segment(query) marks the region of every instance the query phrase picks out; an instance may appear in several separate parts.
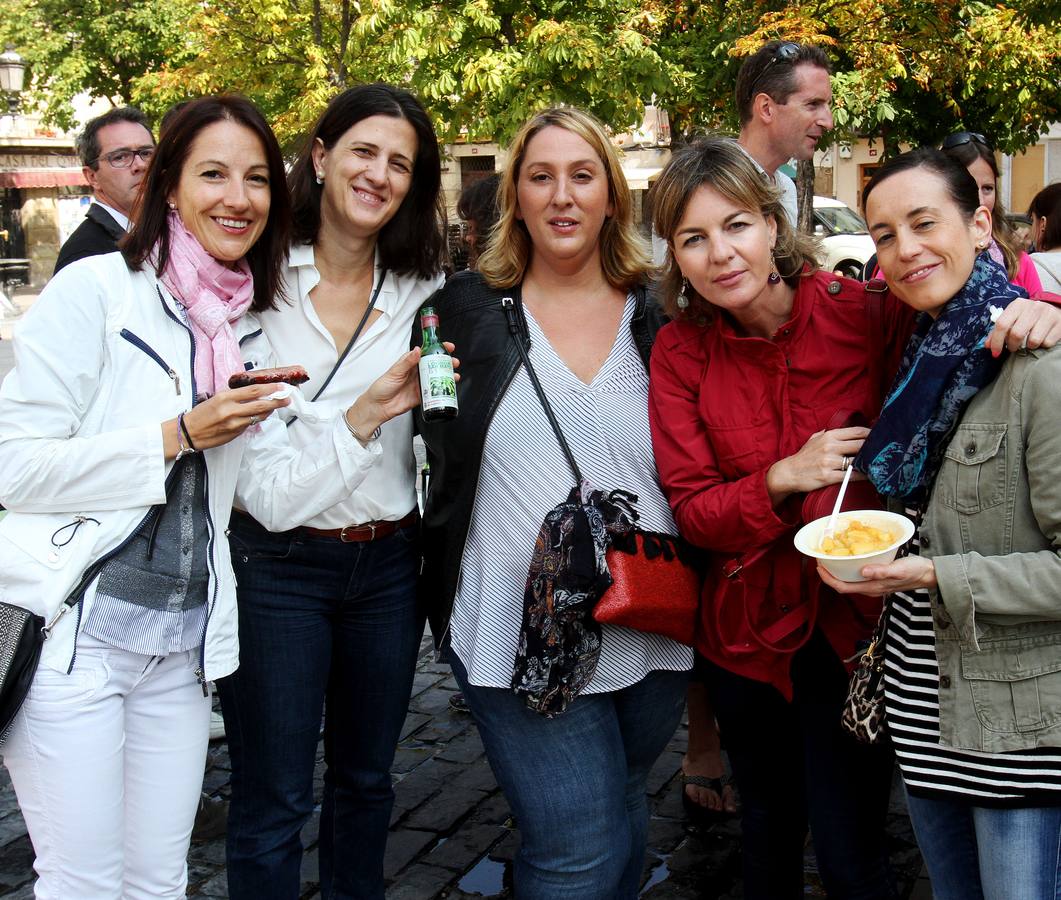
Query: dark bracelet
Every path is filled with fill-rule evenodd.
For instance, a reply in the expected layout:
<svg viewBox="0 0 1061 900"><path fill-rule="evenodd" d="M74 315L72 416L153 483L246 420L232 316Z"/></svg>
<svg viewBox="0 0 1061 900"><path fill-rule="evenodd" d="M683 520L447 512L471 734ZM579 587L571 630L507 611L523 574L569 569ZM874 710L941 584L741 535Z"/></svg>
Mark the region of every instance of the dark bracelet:
<svg viewBox="0 0 1061 900"><path fill-rule="evenodd" d="M178 423L180 428L183 433L189 447L193 452L198 450L193 441L184 420L184 413L178 414Z"/></svg>

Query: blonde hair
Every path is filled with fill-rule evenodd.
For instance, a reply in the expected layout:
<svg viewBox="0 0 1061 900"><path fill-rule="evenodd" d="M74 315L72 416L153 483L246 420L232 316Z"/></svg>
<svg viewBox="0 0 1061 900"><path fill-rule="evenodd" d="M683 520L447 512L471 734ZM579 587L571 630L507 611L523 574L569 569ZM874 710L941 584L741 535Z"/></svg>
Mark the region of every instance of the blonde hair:
<svg viewBox="0 0 1061 900"><path fill-rule="evenodd" d="M710 187L736 205L774 219L777 229L773 258L779 273L789 286L795 287L801 277L817 268L818 243L792 227L782 203L782 192L770 183L746 153L731 138L706 137L676 151L653 187L654 231L668 242L667 259L663 267L659 290L664 310L669 317L688 319L705 323L713 318L714 308L708 298L701 297L690 285L684 288L689 304L684 310L678 307L677 300L683 289L684 278L673 253L673 236L683 218L690 198L702 186Z"/></svg>
<svg viewBox="0 0 1061 900"><path fill-rule="evenodd" d="M479 260L479 271L490 285L497 288L510 288L522 280L531 258L533 244L525 224L518 217L517 184L528 144L535 135L549 127L559 127L578 135L590 145L603 164L607 177L613 214L605 219L598 239L602 269L606 279L613 287L626 290L646 280L652 269L649 248L633 221L633 203L618 155L601 123L590 114L573 106L547 109L535 115L520 128L509 148L509 163L503 172L498 192L499 218L491 233L485 250Z"/></svg>

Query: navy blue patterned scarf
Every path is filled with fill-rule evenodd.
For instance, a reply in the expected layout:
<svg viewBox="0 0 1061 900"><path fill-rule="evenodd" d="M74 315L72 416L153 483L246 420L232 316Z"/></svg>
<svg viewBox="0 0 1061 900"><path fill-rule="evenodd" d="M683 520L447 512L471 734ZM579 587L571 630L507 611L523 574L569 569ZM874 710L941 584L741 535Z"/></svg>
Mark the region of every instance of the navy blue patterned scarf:
<svg viewBox="0 0 1061 900"><path fill-rule="evenodd" d="M1027 297L1026 291L1009 283L1005 270L992 261L986 252L978 255L970 278L934 320L925 312L920 315L881 414L853 463L856 468L866 473L880 494L923 502L936 474L952 432L969 400L998 375L1004 357L993 358L983 344L992 327L990 305L1003 308L1019 297Z"/></svg>

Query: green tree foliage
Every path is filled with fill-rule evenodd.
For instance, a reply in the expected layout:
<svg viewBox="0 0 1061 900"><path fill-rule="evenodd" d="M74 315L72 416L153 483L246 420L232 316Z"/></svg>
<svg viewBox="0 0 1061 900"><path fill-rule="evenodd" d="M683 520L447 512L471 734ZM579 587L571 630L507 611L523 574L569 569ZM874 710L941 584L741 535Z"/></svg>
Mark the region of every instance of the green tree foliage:
<svg viewBox="0 0 1061 900"><path fill-rule="evenodd" d="M972 0L611 0L137 0L6 0L0 38L12 41L31 64L32 90L52 121L69 124L69 99L79 91L140 104L157 115L173 102L208 92L238 89L260 104L284 140L299 135L340 88L380 79L407 86L423 98L444 136L507 139L532 110L557 102L584 105L618 130L636 122L643 103L654 93L671 112L677 132L703 128L737 130L732 91L741 59L771 37L819 43L835 61L834 88L838 136L879 135L891 151L903 143L932 142L948 132L964 127L989 134L999 148L1013 153L1033 143L1046 125L1061 118L1061 19L1056 0L1024 0L993 4Z"/></svg>
<svg viewBox="0 0 1061 900"><path fill-rule="evenodd" d="M942 0L817 0L799 4L749 1L722 5L705 20L705 8L692 2L675 11L675 20L701 26L672 30L672 42L684 61L701 55L745 57L771 37L813 43L823 46L834 60L835 117L839 136L880 135L891 153L901 144L933 143L949 132L965 128L989 134L998 149L1015 153L1034 143L1049 124L1061 118L1061 29L1061 12L1055 7L1052 21L1037 25L1014 5ZM704 77L705 97L685 124L716 126L733 122L716 114L730 104L736 69L731 66L725 79Z"/></svg>
<svg viewBox="0 0 1061 900"><path fill-rule="evenodd" d="M134 82L144 74L168 63L182 63L189 53L184 31L195 4L187 0L35 0L4 0L0 26L0 43L12 43L28 64L27 81L29 104L42 110L47 120L68 128L73 124L72 98L82 92L123 105L135 100Z"/></svg>
<svg viewBox="0 0 1061 900"><path fill-rule="evenodd" d="M507 138L534 109L560 102L585 106L616 127L634 123L646 98L683 74L656 51L658 19L638 0L553 0L544 3L521 0L376 0L359 3L351 0L232 0L226 3L206 1L192 20L188 35L195 46L194 57L145 75L138 85L142 102L159 107L196 92L239 89L251 95L272 117L282 138L299 134L337 90L362 82L385 79L408 87L424 99L445 137Z"/></svg>

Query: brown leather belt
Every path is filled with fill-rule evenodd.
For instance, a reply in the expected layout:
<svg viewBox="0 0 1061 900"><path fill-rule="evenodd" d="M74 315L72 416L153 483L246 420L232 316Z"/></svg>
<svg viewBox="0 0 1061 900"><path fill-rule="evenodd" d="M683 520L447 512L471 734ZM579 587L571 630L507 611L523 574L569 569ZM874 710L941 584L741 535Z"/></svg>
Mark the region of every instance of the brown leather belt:
<svg viewBox="0 0 1061 900"><path fill-rule="evenodd" d="M291 531L313 537L335 539L344 542L367 542L388 537L400 529L415 524L419 518L419 510L415 508L398 521L381 520L360 524L355 524L336 529L319 529L307 526L299 526ZM234 510L234 514L254 519L240 510Z"/></svg>
<svg viewBox="0 0 1061 900"><path fill-rule="evenodd" d="M419 519L419 511L415 509L398 521L380 520L361 524L349 525L339 529L318 529L306 526L301 526L295 530L300 531L310 536L315 537L338 539L343 542L360 542L376 540L390 536L398 530L413 524Z"/></svg>

